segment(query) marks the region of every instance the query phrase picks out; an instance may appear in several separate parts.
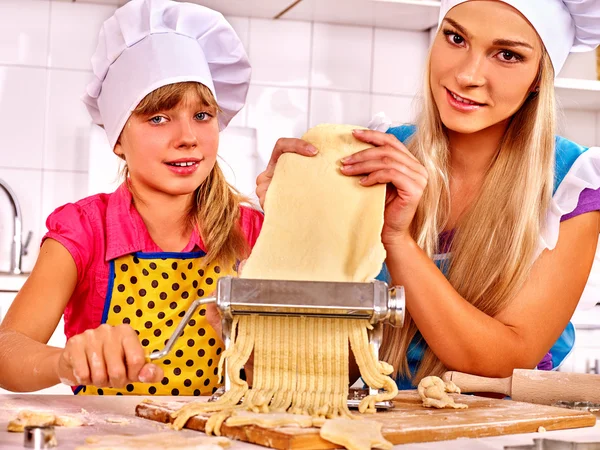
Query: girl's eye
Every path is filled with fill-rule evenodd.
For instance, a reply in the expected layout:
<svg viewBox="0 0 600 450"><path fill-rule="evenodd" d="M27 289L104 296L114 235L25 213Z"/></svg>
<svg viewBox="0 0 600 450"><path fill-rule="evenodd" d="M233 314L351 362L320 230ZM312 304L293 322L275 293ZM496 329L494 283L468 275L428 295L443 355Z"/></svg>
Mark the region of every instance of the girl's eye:
<svg viewBox="0 0 600 450"><path fill-rule="evenodd" d="M158 124L163 123L164 117L160 116L156 116L149 119L150 122L154 124Z"/></svg>
<svg viewBox="0 0 600 450"><path fill-rule="evenodd" d="M504 50L499 53L499 55L501 60L505 62L509 62L512 63L521 61L523 58L519 55L510 51Z"/></svg>
<svg viewBox="0 0 600 450"><path fill-rule="evenodd" d="M464 43L464 38L460 35L450 30L446 30L445 29L444 34L449 42L456 45L460 45Z"/></svg>
<svg viewBox="0 0 600 450"><path fill-rule="evenodd" d="M196 114L196 119L202 121L208 120L209 117L211 117L208 113L204 112L201 112Z"/></svg>

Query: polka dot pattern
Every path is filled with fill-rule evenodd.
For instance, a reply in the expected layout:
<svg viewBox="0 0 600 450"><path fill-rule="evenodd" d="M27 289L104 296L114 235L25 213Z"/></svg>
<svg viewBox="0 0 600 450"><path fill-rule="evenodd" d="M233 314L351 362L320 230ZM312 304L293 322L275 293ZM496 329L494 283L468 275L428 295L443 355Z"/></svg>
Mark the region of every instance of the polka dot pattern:
<svg viewBox="0 0 600 450"><path fill-rule="evenodd" d="M106 322L111 325L130 324L138 335L144 349L148 353L156 349L162 349L192 302L213 292L220 277L234 274L227 266L204 265L202 258L166 258L146 259L131 255L127 255L113 262L115 274L111 301ZM80 390L78 394L121 395L210 395L220 385L216 369L220 356L224 350L222 341L205 319L206 311L204 306L195 313L167 358L156 362L164 371L164 379L157 383L131 383L122 389L86 387Z"/></svg>

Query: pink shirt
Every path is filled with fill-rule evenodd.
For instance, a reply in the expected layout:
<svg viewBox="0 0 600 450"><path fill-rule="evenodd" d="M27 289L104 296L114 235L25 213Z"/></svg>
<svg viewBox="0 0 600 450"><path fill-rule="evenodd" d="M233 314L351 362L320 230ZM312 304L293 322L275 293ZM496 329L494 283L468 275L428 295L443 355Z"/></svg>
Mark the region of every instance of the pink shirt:
<svg viewBox="0 0 600 450"><path fill-rule="evenodd" d="M100 325L108 288L109 262L118 257L135 252L163 252L160 248L153 242L141 217L133 204L131 194L124 182L113 194L99 194L59 207L48 218L46 223L48 231L42 240L50 238L60 242L71 254L76 264L78 281L75 289L64 312L65 332L67 338ZM254 246L263 222L263 216L260 212L249 207L242 206L240 223L250 246ZM206 249L199 234L194 230L189 242L181 252L188 252Z"/></svg>

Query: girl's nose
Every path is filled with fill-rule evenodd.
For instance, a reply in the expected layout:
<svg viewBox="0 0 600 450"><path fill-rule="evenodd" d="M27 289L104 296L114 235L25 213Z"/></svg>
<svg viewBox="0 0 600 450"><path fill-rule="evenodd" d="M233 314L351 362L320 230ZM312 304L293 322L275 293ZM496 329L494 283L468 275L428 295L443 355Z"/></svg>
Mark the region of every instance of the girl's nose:
<svg viewBox="0 0 600 450"><path fill-rule="evenodd" d="M191 122L183 121L180 126L179 129L180 134L179 134L177 143L176 148L192 148L197 146L198 140Z"/></svg>

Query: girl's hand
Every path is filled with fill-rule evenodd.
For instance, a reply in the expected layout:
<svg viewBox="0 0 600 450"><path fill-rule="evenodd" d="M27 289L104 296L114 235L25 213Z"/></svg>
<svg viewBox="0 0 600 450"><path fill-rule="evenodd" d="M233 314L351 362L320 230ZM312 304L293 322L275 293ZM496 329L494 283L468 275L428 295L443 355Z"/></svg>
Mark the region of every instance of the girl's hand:
<svg viewBox="0 0 600 450"><path fill-rule="evenodd" d="M381 132L368 130L354 130L353 135L358 139L366 143L374 145L374 147L357 153L342 160L342 173L351 176L363 176L359 182L364 186L370 186L384 183L388 185L382 239L384 245L393 244L397 239L410 236L410 225L414 217L418 205L427 184L428 174L425 168L407 149L395 136Z"/></svg>
<svg viewBox="0 0 600 450"><path fill-rule="evenodd" d="M162 368L150 363L146 363L146 355L137 335L131 326L123 324L115 327L104 324L95 329L90 329L69 339L59 358L57 372L62 383L70 385L93 385L99 387L106 387L121 388L132 382L155 383L161 381L164 376Z"/></svg>
<svg viewBox="0 0 600 450"><path fill-rule="evenodd" d="M214 329L218 336L221 341L222 339L222 318L220 313L215 303L210 303L205 306L206 310L206 319L210 326ZM214 294L213 292L208 296L213 296Z"/></svg>
<svg viewBox="0 0 600 450"><path fill-rule="evenodd" d="M259 199L261 207L264 209L264 204L267 191L275 171L276 164L280 156L284 153L294 153L306 156L313 156L317 154L317 149L307 142L300 139L290 138L280 138L277 142L272 153L270 160L265 170L257 177L256 184L257 184L256 193Z"/></svg>

